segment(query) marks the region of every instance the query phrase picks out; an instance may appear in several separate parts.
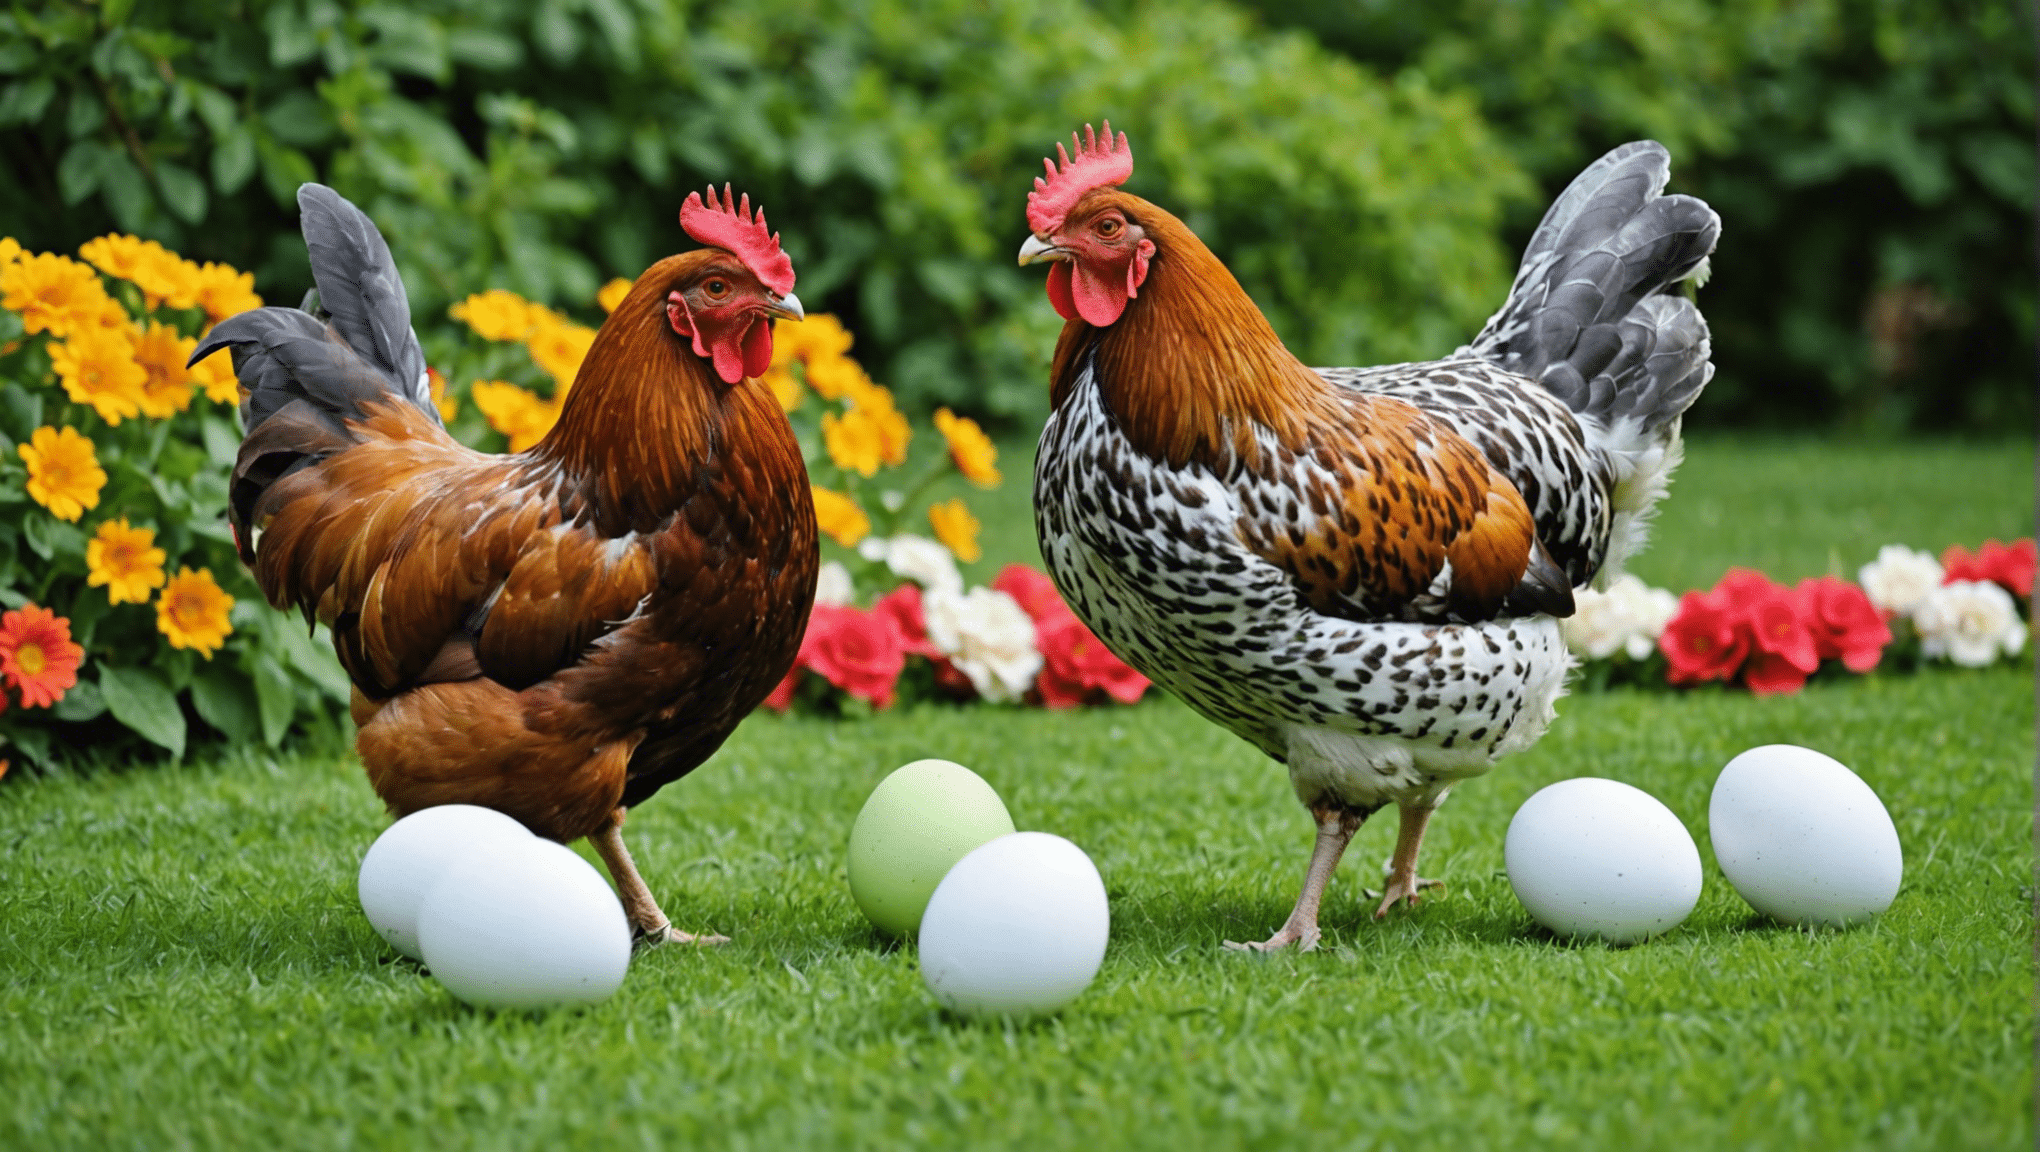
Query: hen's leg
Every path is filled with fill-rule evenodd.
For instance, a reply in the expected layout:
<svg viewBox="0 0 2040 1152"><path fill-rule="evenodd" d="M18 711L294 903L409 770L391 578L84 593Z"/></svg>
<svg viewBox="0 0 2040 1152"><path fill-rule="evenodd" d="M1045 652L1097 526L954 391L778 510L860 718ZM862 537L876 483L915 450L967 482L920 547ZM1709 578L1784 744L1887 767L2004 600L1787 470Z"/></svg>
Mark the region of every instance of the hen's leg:
<svg viewBox="0 0 2040 1152"><path fill-rule="evenodd" d="M590 838L614 880L635 937L648 945L669 942L702 945L714 945L727 942L727 937L716 935L693 935L673 928L642 879L622 838L621 831L628 810L618 806L610 823Z"/></svg>
<svg viewBox="0 0 2040 1152"><path fill-rule="evenodd" d="M1397 904L1406 900L1413 906L1419 902L1421 890L1429 887L1444 888L1443 881L1416 876L1416 862L1427 825L1435 807L1405 805L1400 808L1401 821L1398 842L1392 859L1383 899L1375 914L1377 920L1383 917Z"/></svg>
<svg viewBox="0 0 2040 1152"><path fill-rule="evenodd" d="M1313 808L1312 812L1317 824L1316 842L1303 887L1293 911L1281 929L1266 941L1242 943L1225 940L1225 947L1236 950L1273 951L1295 944L1302 951L1315 951L1321 936L1317 921L1323 893L1348 843L1365 818L1365 814L1334 807Z"/></svg>

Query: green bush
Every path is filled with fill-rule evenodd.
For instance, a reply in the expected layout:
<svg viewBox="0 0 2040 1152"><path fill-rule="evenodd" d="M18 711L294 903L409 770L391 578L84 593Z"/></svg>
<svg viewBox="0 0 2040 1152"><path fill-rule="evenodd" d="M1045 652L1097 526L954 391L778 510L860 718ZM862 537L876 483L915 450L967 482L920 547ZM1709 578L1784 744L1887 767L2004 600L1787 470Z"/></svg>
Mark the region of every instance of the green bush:
<svg viewBox="0 0 2040 1152"><path fill-rule="evenodd" d="M767 206L797 263L803 300L846 318L869 365L914 410L942 403L984 415L1035 418L1045 411L1045 366L1058 325L1036 276L1015 267L1026 193L1045 153L1078 124L1104 116L1129 133L1140 166L1130 187L1179 212L1223 255L1301 353L1323 363L1438 355L1464 339L1497 303L1511 269L1495 234L1506 202L1526 199L1530 183L1484 129L1470 98L1410 77L1389 83L1293 33L1269 33L1218 0L1194 0L1109 12L1072 0L885 0L818 6L795 0L705 6L625 0L388 4L302 0L84 5L60 0L0 16L0 145L33 161L0 180L0 208L26 246L63 251L114 227L257 271L260 290L293 301L308 279L290 197L300 180L323 178L363 205L386 231L409 286L429 356L457 340L444 309L468 293L501 286L540 301L584 309L599 282L689 246L674 217L686 190L729 180Z"/></svg>
<svg viewBox="0 0 2040 1152"><path fill-rule="evenodd" d="M1700 298L1713 327L1718 375L1692 424L1796 424L1874 430L2030 430L2033 419L2034 38L2021 5L1921 0L1457 0L1418 5L1389 0L1252 0L1271 23L1309 28L1327 44L1391 75L1421 75L1440 87L1473 92L1496 135L1551 195L1605 147L1644 135L1665 141L1675 156L1673 188L1706 197L1725 219L1712 282ZM1512 221L1512 234L1526 239L1542 201Z"/></svg>

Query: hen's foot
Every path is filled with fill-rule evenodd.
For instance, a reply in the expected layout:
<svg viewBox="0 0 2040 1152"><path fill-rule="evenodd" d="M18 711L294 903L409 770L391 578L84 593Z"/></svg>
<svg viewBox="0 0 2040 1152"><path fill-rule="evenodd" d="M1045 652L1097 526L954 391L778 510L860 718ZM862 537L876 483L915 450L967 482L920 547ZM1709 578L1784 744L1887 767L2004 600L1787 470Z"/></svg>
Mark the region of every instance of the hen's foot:
<svg viewBox="0 0 2040 1152"><path fill-rule="evenodd" d="M1436 879L1418 877L1413 874L1406 875L1393 875L1388 879L1382 901L1374 914L1377 920L1385 917L1391 909L1400 903L1406 902L1414 908L1421 900L1421 890L1435 887L1442 894L1446 888L1444 882Z"/></svg>
<svg viewBox="0 0 2040 1152"><path fill-rule="evenodd" d="M669 923L654 929L646 929L634 926L633 946L637 948L655 947L666 943L707 947L720 945L729 942L728 936L710 934L692 934L675 929Z"/></svg>
<svg viewBox="0 0 2040 1152"><path fill-rule="evenodd" d="M1315 924L1302 928L1287 925L1268 940L1255 942L1224 941L1223 946L1228 950L1260 953L1273 952L1294 946L1301 952L1316 951L1322 934Z"/></svg>

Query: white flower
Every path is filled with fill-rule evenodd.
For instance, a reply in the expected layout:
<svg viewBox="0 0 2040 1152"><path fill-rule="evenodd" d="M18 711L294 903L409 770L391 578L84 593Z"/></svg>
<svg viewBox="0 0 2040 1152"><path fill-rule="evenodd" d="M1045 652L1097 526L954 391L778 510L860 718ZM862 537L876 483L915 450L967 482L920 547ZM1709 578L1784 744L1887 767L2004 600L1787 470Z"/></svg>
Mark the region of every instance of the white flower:
<svg viewBox="0 0 2040 1152"><path fill-rule="evenodd" d="M1914 612L1912 621L1921 639L1923 655L1932 658L1945 658L1961 666L1982 667L1995 663L2001 653L2008 656L2018 653L2025 642L2025 629L2009 593L1992 582L1957 581L1932 590Z"/></svg>
<svg viewBox="0 0 2040 1152"><path fill-rule="evenodd" d="M1886 545L1880 549L1877 559L1859 569L1859 582L1874 607L1881 611L1903 615L1911 614L1931 593L1942 585L1944 571L1939 562L1929 553L1911 550L1902 545Z"/></svg>
<svg viewBox="0 0 2040 1152"><path fill-rule="evenodd" d="M848 605L854 597L854 585L848 569L838 561L831 560L823 563L818 574L814 601L817 605L834 606Z"/></svg>
<svg viewBox="0 0 2040 1152"><path fill-rule="evenodd" d="M928 592L940 591L962 594L964 584L953 554L938 541L905 533L882 540L869 538L859 546L860 554L869 560L883 560L894 574L917 582Z"/></svg>
<svg viewBox="0 0 2040 1152"><path fill-rule="evenodd" d="M922 600L929 640L969 679L981 697L994 702L1017 700L1032 684L1044 661L1037 648L1033 622L1009 594L978 586L966 594L930 588Z"/></svg>
<svg viewBox="0 0 2040 1152"><path fill-rule="evenodd" d="M1626 573L1613 580L1604 592L1588 588L1575 589L1575 614L1562 622L1562 634L1573 653L1587 659L1606 659L1620 651L1637 662L1648 658L1668 622L1677 613L1678 599L1663 589L1651 588L1635 575Z"/></svg>

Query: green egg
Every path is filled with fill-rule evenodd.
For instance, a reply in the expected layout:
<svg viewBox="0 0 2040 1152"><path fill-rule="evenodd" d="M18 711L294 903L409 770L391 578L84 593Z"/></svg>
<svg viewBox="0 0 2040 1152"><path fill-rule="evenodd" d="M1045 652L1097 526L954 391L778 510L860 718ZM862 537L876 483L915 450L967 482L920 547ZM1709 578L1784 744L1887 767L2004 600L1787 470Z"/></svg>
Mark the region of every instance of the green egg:
<svg viewBox="0 0 2040 1152"><path fill-rule="evenodd" d="M853 898L870 921L882 931L911 939L918 931L924 910L937 885L956 862L982 844L1016 831L1009 813L995 790L972 770L943 759L923 759L896 769L877 786L859 814L850 836L848 876Z"/></svg>

